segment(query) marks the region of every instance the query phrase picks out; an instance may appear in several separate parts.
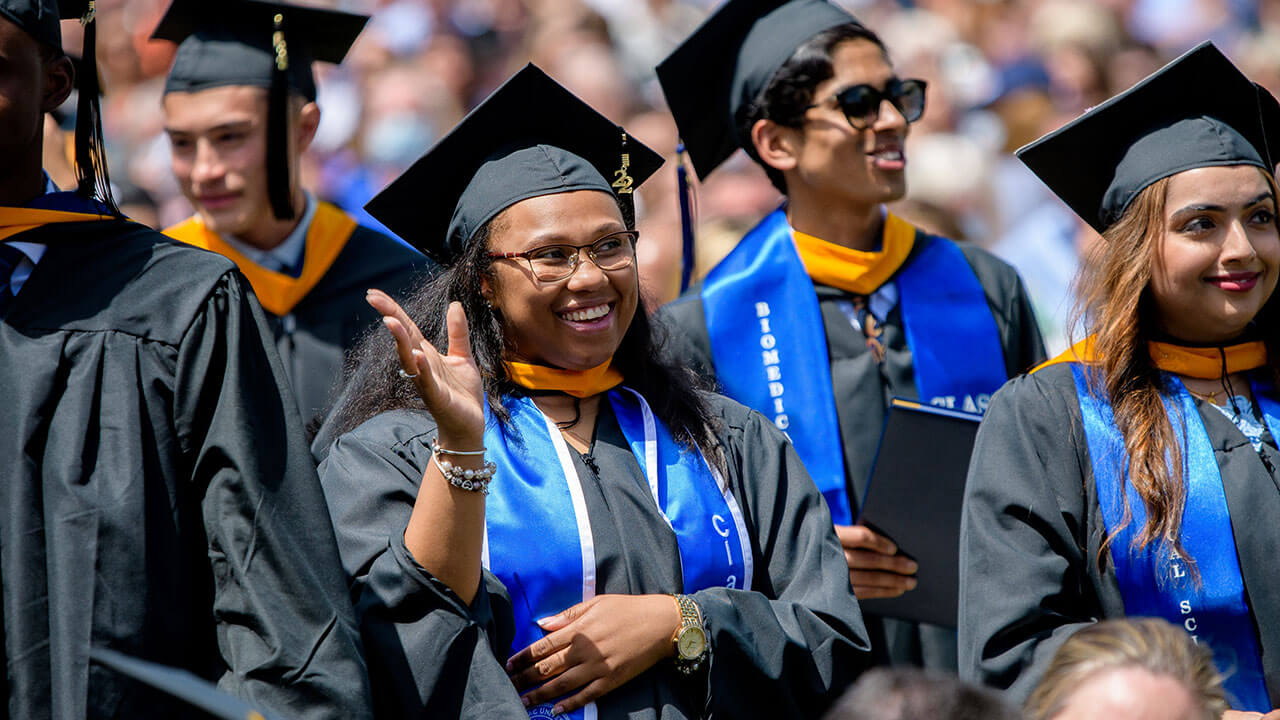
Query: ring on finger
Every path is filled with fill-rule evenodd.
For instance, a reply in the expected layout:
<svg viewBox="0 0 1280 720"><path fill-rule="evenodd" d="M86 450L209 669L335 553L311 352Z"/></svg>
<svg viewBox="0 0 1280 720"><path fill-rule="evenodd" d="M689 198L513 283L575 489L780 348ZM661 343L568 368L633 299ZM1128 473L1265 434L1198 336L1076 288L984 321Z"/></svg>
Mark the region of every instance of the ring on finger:
<svg viewBox="0 0 1280 720"><path fill-rule="evenodd" d="M406 379L414 379L418 377L420 373L415 373L411 374L407 372L402 368L398 368L397 372L401 378Z"/></svg>

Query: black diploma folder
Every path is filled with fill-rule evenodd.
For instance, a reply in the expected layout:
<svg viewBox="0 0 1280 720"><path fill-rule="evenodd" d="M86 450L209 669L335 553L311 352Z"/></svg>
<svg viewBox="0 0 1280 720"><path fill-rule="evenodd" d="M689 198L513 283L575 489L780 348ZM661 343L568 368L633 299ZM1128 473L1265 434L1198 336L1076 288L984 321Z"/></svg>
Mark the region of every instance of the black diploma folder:
<svg viewBox="0 0 1280 720"><path fill-rule="evenodd" d="M918 562L917 587L897 598L858 600L863 612L950 627L957 625L958 599L958 546L964 486L980 416L895 398L889 411L878 452L861 506L858 522L893 540L902 554Z"/></svg>

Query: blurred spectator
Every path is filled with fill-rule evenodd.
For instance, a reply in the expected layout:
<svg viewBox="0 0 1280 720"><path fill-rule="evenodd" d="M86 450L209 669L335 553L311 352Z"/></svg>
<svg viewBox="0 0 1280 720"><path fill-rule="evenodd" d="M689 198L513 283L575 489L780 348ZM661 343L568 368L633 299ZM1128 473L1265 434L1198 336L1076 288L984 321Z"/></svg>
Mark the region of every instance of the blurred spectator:
<svg viewBox="0 0 1280 720"><path fill-rule="evenodd" d="M824 720L914 720L927 718L931 720L1017 720L1022 717L1016 709L1006 703L993 691L966 683L948 674L905 667L901 668L878 668L865 673L828 712Z"/></svg>
<svg viewBox="0 0 1280 720"><path fill-rule="evenodd" d="M1059 125L1110 94L1128 86L1200 40L1211 37L1255 79L1274 91L1280 90L1280 0L985 0L834 0L884 36L901 73L929 81L928 109L907 143L910 194L903 210L931 227L945 228L989 249L1020 248L1019 270L1052 276L1046 296L1070 295L1059 289L1075 270L1063 225L1039 184L1028 182L1012 150ZM674 157L675 137L653 75L653 65L691 31L720 0L300 0L374 15L369 27L342 67L324 70L319 83L326 114L305 173L319 194L368 221L359 208L514 69L532 60L620 124L646 129L644 140ZM170 0L99 0L101 69L106 93L104 112L113 176L150 194L164 225L191 213L170 175L159 110L160 80L173 56L171 44L146 40ZM752 162L729 162L697 189L698 245L695 275L707 271L728 249L722 230L751 226L780 200ZM679 289L680 229L673 162L641 194L641 268L648 294L657 302L672 298ZM1057 310L1040 313L1046 338L1060 333ZM68 48L78 47L78 27L66 22ZM1054 252L1037 255L1047 241ZM1057 309L1057 298L1042 302Z"/></svg>
<svg viewBox="0 0 1280 720"><path fill-rule="evenodd" d="M1102 621L1076 632L1059 648L1041 681L1027 701L1026 709L1029 720L1083 720L1102 717L1129 718L1133 720L1218 720L1227 709L1222 680L1213 663L1211 651L1196 644L1186 632L1157 617Z"/></svg>

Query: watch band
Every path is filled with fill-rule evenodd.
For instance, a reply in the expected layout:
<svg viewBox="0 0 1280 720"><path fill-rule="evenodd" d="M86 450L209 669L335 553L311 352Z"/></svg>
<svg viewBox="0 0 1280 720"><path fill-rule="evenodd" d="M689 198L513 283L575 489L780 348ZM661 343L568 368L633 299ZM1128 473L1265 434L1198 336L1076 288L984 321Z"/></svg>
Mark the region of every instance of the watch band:
<svg viewBox="0 0 1280 720"><path fill-rule="evenodd" d="M688 675L694 673L710 654L710 648L700 608L691 596L679 594L673 596L679 609L681 617L680 623L672 638L675 653L673 660L676 669L682 674ZM681 650L681 640L693 634L693 642L701 644L701 652L694 657L687 657Z"/></svg>
<svg viewBox="0 0 1280 720"><path fill-rule="evenodd" d="M682 594L672 595L677 602L681 615L681 628L691 625L703 626L700 609L697 604L691 596Z"/></svg>

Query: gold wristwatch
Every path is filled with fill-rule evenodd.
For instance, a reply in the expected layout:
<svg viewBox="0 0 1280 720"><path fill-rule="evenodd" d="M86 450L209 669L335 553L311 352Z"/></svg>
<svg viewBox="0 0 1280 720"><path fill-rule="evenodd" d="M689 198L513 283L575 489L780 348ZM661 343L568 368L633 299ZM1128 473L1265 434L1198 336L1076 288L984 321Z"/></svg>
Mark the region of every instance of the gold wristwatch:
<svg viewBox="0 0 1280 720"><path fill-rule="evenodd" d="M697 670L709 654L709 647L700 609L692 597L685 595L673 595L681 614L680 624L672 638L675 652L674 663L677 670L684 674L691 674Z"/></svg>

